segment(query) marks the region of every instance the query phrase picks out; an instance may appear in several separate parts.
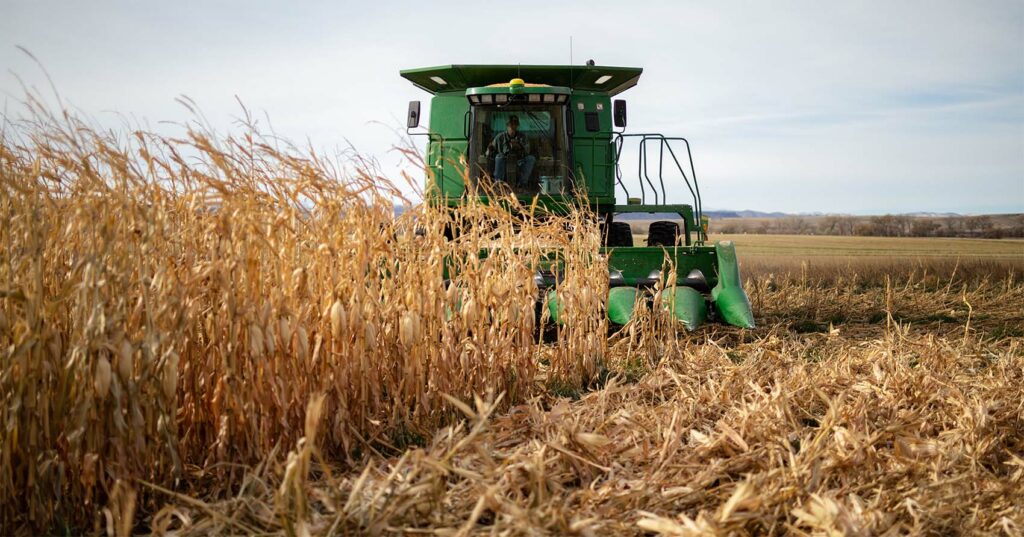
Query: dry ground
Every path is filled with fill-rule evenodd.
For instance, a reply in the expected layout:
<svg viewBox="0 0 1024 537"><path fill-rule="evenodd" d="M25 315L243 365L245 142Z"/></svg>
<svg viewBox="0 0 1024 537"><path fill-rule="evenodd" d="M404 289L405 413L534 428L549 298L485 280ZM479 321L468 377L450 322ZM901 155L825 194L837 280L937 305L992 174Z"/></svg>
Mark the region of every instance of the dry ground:
<svg viewBox="0 0 1024 537"><path fill-rule="evenodd" d="M1016 239L916 238L789 235L711 234L711 240L732 240L746 256L793 256L801 258L822 256L835 257L852 257L875 256L915 259L922 258L976 258L1013 259L1024 263L1024 240Z"/></svg>
<svg viewBox="0 0 1024 537"><path fill-rule="evenodd" d="M834 257L849 259L867 256L908 259L953 258L973 259L977 258L1024 261L1024 239L1001 239L877 237L803 235L742 234L711 233L709 237L711 241L732 240L745 261L752 261L760 257L770 257L777 258L792 257L799 261L809 258ZM637 246L646 244L647 235L640 233L634 235L634 242Z"/></svg>
<svg viewBox="0 0 1024 537"><path fill-rule="evenodd" d="M375 451L354 468L315 464L324 454L299 445L289 459L314 461L308 476L288 472L294 465L258 467L249 473L244 494L199 506L173 501L186 516L185 533L277 531L300 534L507 535L631 535L798 534L831 535L930 534L1020 534L1024 526L1024 409L1020 387L1024 379L1024 289L1019 280L1020 265L968 260L930 267L908 262L898 271L890 265L835 265L815 272L797 264L782 274L755 270L747 285L761 327L750 331L710 325L692 334L646 343L620 334L613 339L610 375L600 387L568 394L549 393L499 413L484 398L465 402L465 421L441 429L420 448ZM153 524L183 527L166 512Z"/></svg>

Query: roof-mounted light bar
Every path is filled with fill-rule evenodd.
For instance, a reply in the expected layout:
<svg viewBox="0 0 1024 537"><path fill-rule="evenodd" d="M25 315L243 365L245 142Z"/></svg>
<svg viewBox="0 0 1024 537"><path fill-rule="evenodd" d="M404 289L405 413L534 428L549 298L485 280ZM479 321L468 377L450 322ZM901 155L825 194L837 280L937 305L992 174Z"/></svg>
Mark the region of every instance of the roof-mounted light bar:
<svg viewBox="0 0 1024 537"><path fill-rule="evenodd" d="M507 94L476 94L468 96L469 101L474 105L506 104L511 103L550 104L563 104L568 102L569 96L565 94L535 93L513 95Z"/></svg>

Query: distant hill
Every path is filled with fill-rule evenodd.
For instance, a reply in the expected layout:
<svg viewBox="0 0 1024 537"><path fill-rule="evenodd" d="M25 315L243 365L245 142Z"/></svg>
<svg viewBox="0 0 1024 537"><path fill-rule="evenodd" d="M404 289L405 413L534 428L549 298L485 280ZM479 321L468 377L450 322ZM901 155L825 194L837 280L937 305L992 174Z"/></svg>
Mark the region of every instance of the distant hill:
<svg viewBox="0 0 1024 537"><path fill-rule="evenodd" d="M750 210L709 210L707 209L702 212L707 217L716 219L737 218L781 218L791 216L821 216L823 213L805 213L795 214L780 212L766 212ZM626 213L616 216L616 220L660 220L678 218L674 213Z"/></svg>
<svg viewBox="0 0 1024 537"><path fill-rule="evenodd" d="M854 216L847 214L837 213L815 212L789 213L777 211L770 212L750 210L706 209L702 214L713 219L753 218L813 217L832 216ZM627 221L666 220L678 218L678 214L670 213L625 213L616 216L616 220ZM906 213L896 213L897 216L924 217L936 218L959 217L964 215L951 212L910 212ZM394 212L396 217L410 208L402 205L395 205Z"/></svg>
<svg viewBox="0 0 1024 537"><path fill-rule="evenodd" d="M913 212L909 213L902 213L901 216L924 217L955 217L964 216L959 213L949 212Z"/></svg>
<svg viewBox="0 0 1024 537"><path fill-rule="evenodd" d="M766 212L750 210L705 210L703 214L711 218L779 218L791 215L783 212Z"/></svg>
<svg viewBox="0 0 1024 537"><path fill-rule="evenodd" d="M715 219L748 218L761 218L812 217L837 216L854 216L849 214L839 213L813 212L789 213L776 211L770 212L751 210L734 210L706 209L702 213L707 217ZM616 220L659 220L677 218L678 216L671 213L629 213L616 216ZM964 215L951 212L910 212L906 213L894 213L895 216L923 217L936 218L959 217Z"/></svg>

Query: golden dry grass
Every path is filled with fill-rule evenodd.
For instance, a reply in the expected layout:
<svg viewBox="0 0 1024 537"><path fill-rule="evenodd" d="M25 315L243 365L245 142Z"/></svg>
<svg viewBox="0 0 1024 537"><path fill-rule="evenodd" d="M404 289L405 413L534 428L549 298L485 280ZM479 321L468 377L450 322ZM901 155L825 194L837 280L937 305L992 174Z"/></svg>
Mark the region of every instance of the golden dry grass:
<svg viewBox="0 0 1024 537"><path fill-rule="evenodd" d="M248 132L237 138L215 138L193 129L180 141L135 131L126 137L95 131L69 116L50 116L38 107L32 119L9 128L0 151L3 196L0 202L0 322L4 429L0 434L4 463L0 469L0 504L6 529L24 524L36 529L92 527L101 506L142 481L217 494L236 489L248 465L283 454L302 437L306 402L321 396L330 429L318 439L321 449L340 460L354 461L360 452L419 442L458 411L445 397L467 399L478 393L504 393L510 405L538 391L534 379L542 358L550 379L574 387L595 378L606 346L600 303L608 271L592 253L597 245L596 223L576 215L541 222L525 216L528 235L515 231L524 221L492 207L474 204L453 215L425 206L393 219L391 201L398 191L364 165L343 179L331 163ZM558 292L573 311L556 345L540 345L535 336L533 271L544 246L562 250L566 273ZM485 260L476 255L484 245L513 243L518 247L497 249ZM459 274L447 289L441 271L447 259ZM459 240L445 241L442 228L463 228ZM140 508L151 511L157 498L147 494ZM581 231L568 238L566 225Z"/></svg>
<svg viewBox="0 0 1024 537"><path fill-rule="evenodd" d="M607 268L597 255L597 225L581 211L562 218L514 217L493 207L472 204L453 214L424 206L393 219L394 188L363 161L352 171L249 130L234 138L193 129L180 139L98 132L68 115L52 116L31 102L31 119L8 126L0 146L0 417L0 529L3 533L352 534L661 534L818 532L835 534L1019 532L1022 525L1022 303L1024 292L1016 265L877 265L869 272L848 264L821 271L792 264L752 271L746 285L762 328L750 332L712 325L693 334L678 332L656 308L610 340L600 305L607 291ZM565 256L565 277L558 290L569 315L556 343L544 344L537 337L532 266L552 246ZM441 275L447 259L459 274L447 289ZM463 230L457 241L442 238L448 225ZM480 260L480 248L506 245Z"/></svg>

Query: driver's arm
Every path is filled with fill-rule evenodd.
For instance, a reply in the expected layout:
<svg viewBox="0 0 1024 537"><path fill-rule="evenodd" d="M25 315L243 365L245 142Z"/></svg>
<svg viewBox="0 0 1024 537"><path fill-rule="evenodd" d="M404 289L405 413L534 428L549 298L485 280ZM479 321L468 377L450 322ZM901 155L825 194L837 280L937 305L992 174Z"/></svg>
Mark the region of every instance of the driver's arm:
<svg viewBox="0 0 1024 537"><path fill-rule="evenodd" d="M500 147L500 139L503 133L498 133L492 140L486 148L486 152L488 155L492 155L496 153Z"/></svg>

